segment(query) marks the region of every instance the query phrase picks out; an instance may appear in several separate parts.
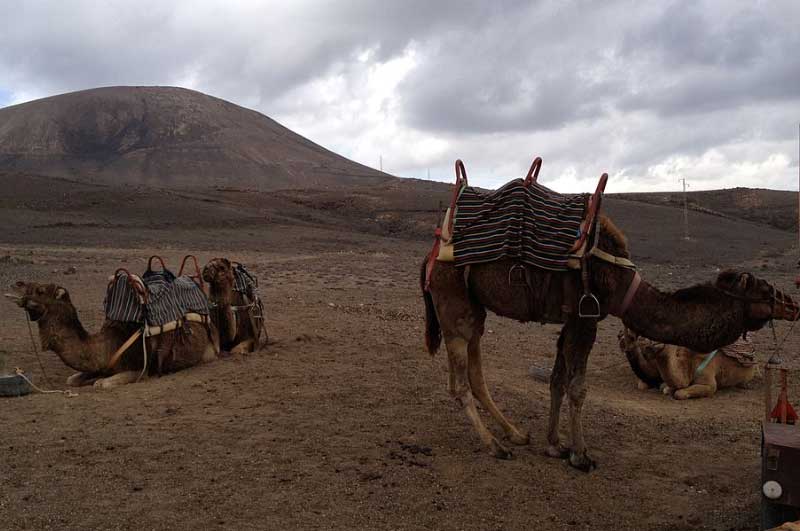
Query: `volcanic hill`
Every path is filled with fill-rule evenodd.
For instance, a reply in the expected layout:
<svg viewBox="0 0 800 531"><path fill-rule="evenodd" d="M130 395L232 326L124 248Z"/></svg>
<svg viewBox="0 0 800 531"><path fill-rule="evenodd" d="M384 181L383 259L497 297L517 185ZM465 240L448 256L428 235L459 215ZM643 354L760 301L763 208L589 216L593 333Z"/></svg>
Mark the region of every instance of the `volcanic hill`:
<svg viewBox="0 0 800 531"><path fill-rule="evenodd" d="M321 188L386 182L390 176L342 157L289 130L263 114L199 92L176 87L106 87L59 95L0 109L0 168L6 171L24 172L97 184L145 184L173 188L204 187L267 190L294 188Z"/></svg>

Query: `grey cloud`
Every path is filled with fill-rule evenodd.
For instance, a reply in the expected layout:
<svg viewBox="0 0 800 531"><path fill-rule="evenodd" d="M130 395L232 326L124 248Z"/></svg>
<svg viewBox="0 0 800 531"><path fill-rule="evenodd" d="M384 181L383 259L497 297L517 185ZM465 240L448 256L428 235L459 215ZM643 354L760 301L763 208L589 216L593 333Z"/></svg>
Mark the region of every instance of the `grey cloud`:
<svg viewBox="0 0 800 531"><path fill-rule="evenodd" d="M675 154L698 155L713 147L743 141L767 143L777 149L797 134L791 126L800 103L800 36L794 27L800 18L800 4L794 1L732 2L719 0L642 3L628 2L427 1L379 2L365 0L273 2L261 5L209 2L142 2L9 2L0 5L0 80L13 93L42 96L101 85L191 83L194 88L280 117L302 114L320 122L332 119L322 100L297 109L297 91L315 80L335 75L343 78L347 94L357 94L370 66L398 57L412 47L417 65L397 88L398 125L417 134L447 140L448 148L439 160L424 164L400 153L384 153L401 165L395 171L424 172L427 165L446 169L466 151L481 159L502 156L504 148L526 153L530 144L547 151L554 167L568 167L570 162L594 171L597 160L634 174L644 174L649 166ZM356 115L331 138L314 138L330 147L359 132ZM370 48L374 55L359 67L357 55ZM487 176L501 171L484 164Z"/></svg>

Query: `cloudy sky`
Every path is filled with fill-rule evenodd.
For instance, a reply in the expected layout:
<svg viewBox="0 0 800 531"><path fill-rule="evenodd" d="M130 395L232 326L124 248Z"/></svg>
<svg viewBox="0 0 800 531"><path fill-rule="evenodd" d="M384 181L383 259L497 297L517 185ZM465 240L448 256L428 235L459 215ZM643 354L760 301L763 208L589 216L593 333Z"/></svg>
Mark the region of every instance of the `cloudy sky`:
<svg viewBox="0 0 800 531"><path fill-rule="evenodd" d="M604 170L612 176L607 191L675 190L685 177L693 190L739 186L797 189L800 104L800 4L797 0L640 1L329 1L297 0L266 2L0 0L0 107L65 92L106 85L175 85L195 89L261 111L301 134L354 160L403 176L451 180L453 159L464 159L472 184L492 187L524 174L535 154L545 159L540 181L561 192L587 191Z"/></svg>

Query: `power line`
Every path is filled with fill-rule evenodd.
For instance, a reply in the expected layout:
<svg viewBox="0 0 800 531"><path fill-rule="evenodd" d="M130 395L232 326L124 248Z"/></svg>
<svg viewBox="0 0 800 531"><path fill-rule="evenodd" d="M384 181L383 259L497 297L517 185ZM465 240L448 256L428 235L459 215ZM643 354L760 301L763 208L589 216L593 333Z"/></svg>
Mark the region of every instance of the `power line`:
<svg viewBox="0 0 800 531"><path fill-rule="evenodd" d="M685 177L678 180L681 181L683 185L683 202L684 224L684 239L689 240L688 210L687 195L686 191L687 185Z"/></svg>

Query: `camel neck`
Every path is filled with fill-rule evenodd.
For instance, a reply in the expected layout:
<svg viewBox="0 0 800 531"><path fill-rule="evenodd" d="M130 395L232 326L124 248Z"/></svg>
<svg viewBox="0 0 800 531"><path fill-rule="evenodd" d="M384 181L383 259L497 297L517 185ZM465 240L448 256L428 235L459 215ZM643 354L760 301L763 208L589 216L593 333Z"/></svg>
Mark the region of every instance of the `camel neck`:
<svg viewBox="0 0 800 531"><path fill-rule="evenodd" d="M111 353L102 348L102 343L97 336L89 336L76 316L70 320L58 318L57 316L45 315L38 321L40 341L43 350L53 350L65 364L78 371L85 372L100 372L105 368Z"/></svg>
<svg viewBox="0 0 800 531"><path fill-rule="evenodd" d="M210 283L210 297L217 305L233 305L234 292L233 287L229 285L220 283Z"/></svg>
<svg viewBox="0 0 800 531"><path fill-rule="evenodd" d="M662 343L681 345L700 352L709 352L720 346L732 343L745 331L745 310L742 302L727 296L710 286L701 286L672 293L664 293L643 280L622 319L625 325L640 335Z"/></svg>
<svg viewBox="0 0 800 531"><path fill-rule="evenodd" d="M232 308L234 304L234 291L232 286L225 284L211 284L211 299L217 306L216 315L218 320L217 325L222 335L223 344L233 341L236 335L237 324L236 317Z"/></svg>

